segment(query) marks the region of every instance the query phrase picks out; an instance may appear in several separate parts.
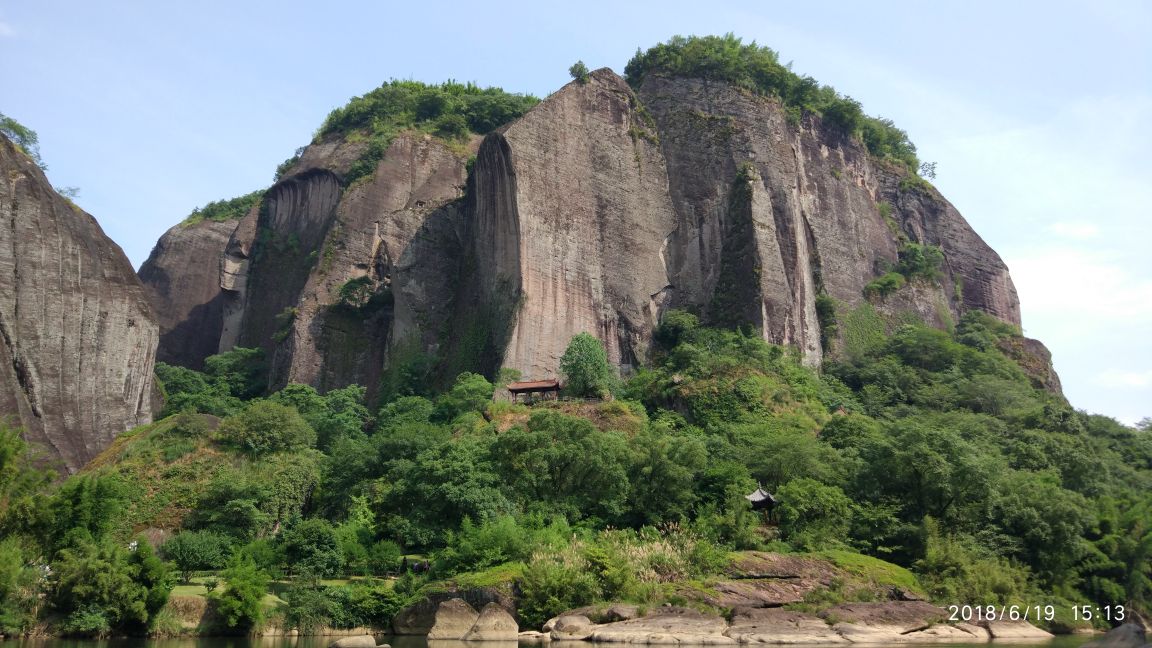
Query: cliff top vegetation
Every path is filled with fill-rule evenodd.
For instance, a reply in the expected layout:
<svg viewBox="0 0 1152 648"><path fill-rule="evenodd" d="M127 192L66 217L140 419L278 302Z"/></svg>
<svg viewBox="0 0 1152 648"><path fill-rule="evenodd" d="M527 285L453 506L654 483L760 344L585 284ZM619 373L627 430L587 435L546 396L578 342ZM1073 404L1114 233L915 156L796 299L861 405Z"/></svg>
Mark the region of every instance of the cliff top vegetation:
<svg viewBox="0 0 1152 648"><path fill-rule="evenodd" d="M251 208L259 203L265 191L261 189L238 197L209 202L202 207L197 207L180 224L184 226L189 226L206 220L208 221L221 222L234 219L239 219L245 216Z"/></svg>
<svg viewBox="0 0 1152 648"><path fill-rule="evenodd" d="M871 153L879 158L894 160L915 173L919 167L916 149L905 131L897 128L891 120L865 115L859 102L806 75L799 75L791 70L791 64L780 64L778 52L754 42L744 44L740 38L728 33L724 36L676 36L666 42L636 53L625 68L625 76L630 85L638 89L648 75L697 78L723 81L752 92L776 98L782 102L792 119L797 122L805 114L816 114L848 135L860 139Z"/></svg>
<svg viewBox="0 0 1152 648"><path fill-rule="evenodd" d="M449 81L437 85L409 80L393 80L362 96L355 97L344 106L333 110L315 135L314 143L332 137L342 137L352 141L367 139L368 144L361 156L344 175L344 183L349 184L372 173L394 136L403 130L415 129L430 133L449 141L459 141L471 134L485 134L517 118L540 101L532 95L509 93L498 87L482 88L474 84ZM296 158L291 158L278 168L277 179L292 166Z"/></svg>

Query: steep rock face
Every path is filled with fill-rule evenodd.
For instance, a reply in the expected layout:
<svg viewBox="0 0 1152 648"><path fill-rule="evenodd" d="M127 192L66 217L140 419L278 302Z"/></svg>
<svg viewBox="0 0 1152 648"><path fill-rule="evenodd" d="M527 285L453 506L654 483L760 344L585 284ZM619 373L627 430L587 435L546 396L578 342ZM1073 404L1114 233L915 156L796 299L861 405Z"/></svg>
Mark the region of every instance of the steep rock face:
<svg viewBox="0 0 1152 648"><path fill-rule="evenodd" d="M29 441L41 446L69 472L75 472L105 447L117 433L151 421L152 371L159 331L144 291L120 248L106 237L94 219L57 195L38 167L0 136L0 292L0 416L13 416Z"/></svg>
<svg viewBox="0 0 1152 648"><path fill-rule="evenodd" d="M395 137L370 180L357 184L344 193L323 246L321 257L300 293L289 341L292 351L282 364L284 380L312 384L323 390L358 382L375 390L387 365L408 355L437 354L450 314L461 256L463 217L461 202L467 178L466 157L433 137L414 133Z"/></svg>
<svg viewBox="0 0 1152 648"><path fill-rule="evenodd" d="M162 343L162 359L197 368L205 356L239 346L263 347L271 360L271 383L309 383L323 391L355 383L376 390L387 367L408 356L435 355L447 331L463 249L463 196L467 178L466 161L479 139L453 149L440 140L421 133L402 133L394 138L372 176L345 189L340 179L362 150L360 143L322 142L308 147L283 179L266 192L261 204L238 222L175 228L163 237L140 272L158 307L172 310Z"/></svg>
<svg viewBox="0 0 1152 648"><path fill-rule="evenodd" d="M604 340L611 362L629 366L646 357L652 331L664 304L667 273L663 247L675 224L667 191L668 179L655 137L639 112L631 89L610 70L599 70L584 83L574 81L510 125L485 139L477 159L475 208L472 235L481 303L513 316L503 349L502 364L530 377L554 377L561 354L573 335L587 331Z"/></svg>
<svg viewBox="0 0 1152 648"><path fill-rule="evenodd" d="M164 234L137 273L147 292L160 326L160 341L157 353L157 361L199 369L205 357L217 353L219 349L226 294L221 291L221 271L222 255L239 221L234 219L223 221L203 221L189 225L176 225Z"/></svg>
<svg viewBox="0 0 1152 648"><path fill-rule="evenodd" d="M553 377L569 339L586 331L604 340L610 360L624 369L645 360L659 316L669 308L689 308L711 324L756 329L767 341L796 346L810 366L848 347L844 325L839 337L822 330L815 305L824 294L848 322L866 322L875 335L912 319L945 329L966 309L980 309L1019 326L1019 303L1005 264L933 188L867 153L863 145L810 115L793 121L776 101L722 83L650 76L636 92L606 68L564 87L518 119L484 138L461 146L413 131L394 138L371 177L344 188L340 180L364 151L364 143L333 138L308 146L284 178L231 233L220 263L219 304L218 349L262 345L272 357L272 383L305 382L324 390L359 382L373 390L391 375L429 372L443 381L464 370L494 374L501 366L517 369L527 378ZM894 294L866 299L864 287L894 266L906 242L938 246L945 256L938 280L914 279ZM476 152L471 176L465 161ZM1036 380L1051 386L1055 375Z"/></svg>
<svg viewBox="0 0 1152 648"><path fill-rule="evenodd" d="M912 241L940 246L946 257L944 286L962 285L961 291L938 291L948 313L955 316L964 308L978 308L1019 325L1019 302L1003 261L974 233L957 211L930 188L912 189L901 185L902 174L870 158L862 146L812 118L792 125L778 103L722 83L654 76L646 79L638 94L654 116L668 168L671 195L678 219L670 247L673 305L698 310L719 324L753 324L769 341L797 345L809 363L818 364L822 350L813 300L821 290L849 309L863 302L863 287L897 260L901 234ZM936 295L927 304L915 300L915 310L935 314ZM926 319L938 324L941 316Z"/></svg>

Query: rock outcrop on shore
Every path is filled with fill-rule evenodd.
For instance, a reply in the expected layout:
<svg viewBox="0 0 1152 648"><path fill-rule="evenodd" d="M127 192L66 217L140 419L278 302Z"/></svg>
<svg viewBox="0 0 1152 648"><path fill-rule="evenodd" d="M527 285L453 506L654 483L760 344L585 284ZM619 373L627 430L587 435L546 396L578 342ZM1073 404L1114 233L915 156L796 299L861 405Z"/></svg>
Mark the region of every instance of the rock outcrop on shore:
<svg viewBox="0 0 1152 648"><path fill-rule="evenodd" d="M519 632L518 625L510 613L497 603L489 603L479 612L461 598L452 598L440 603L434 617L434 621L426 636L429 642L444 640L482 641L489 642L496 641L513 642L517 640Z"/></svg>
<svg viewBox="0 0 1152 648"><path fill-rule="evenodd" d="M659 607L635 618L596 624L578 610L562 614L545 624L543 633L532 633L524 639L539 641L578 641L658 645L685 643L704 645L768 644L792 645L961 643L983 643L994 639L1045 640L1053 635L1023 622L978 625L963 623L946 623L944 609L921 601L889 601L885 602L841 604L812 614L778 607L740 609L733 614L730 621L718 615L705 613L689 608Z"/></svg>

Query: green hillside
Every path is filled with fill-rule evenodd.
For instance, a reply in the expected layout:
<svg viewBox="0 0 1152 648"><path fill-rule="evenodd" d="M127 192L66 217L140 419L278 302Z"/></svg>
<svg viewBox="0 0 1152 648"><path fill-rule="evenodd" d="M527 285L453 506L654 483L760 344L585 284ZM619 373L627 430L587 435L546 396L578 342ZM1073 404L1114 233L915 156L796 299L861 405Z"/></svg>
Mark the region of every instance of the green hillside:
<svg viewBox="0 0 1152 648"><path fill-rule="evenodd" d="M664 317L654 363L627 380L589 386L612 396L523 405L493 399L494 385L480 375L462 374L447 393L430 393L417 383L373 413L362 403L364 389L356 386L322 395L301 384L263 395L259 353L241 349L210 359L205 373L159 365L172 416L124 434L81 473L48 488L21 456L18 436L5 434L0 590L4 628L14 632L46 614L62 629L83 634L143 630L155 622L163 592L181 576L223 572L213 605L241 609L243 583L253 583L261 601L276 578L284 605L237 611L232 624L382 624L407 600L453 583L463 587L516 587L522 619L530 625L569 607L616 600L710 606L709 588L731 568L733 553L760 550L818 556L855 577L813 599L823 603L879 597L877 582L923 592L934 600L1026 605L1090 600L1148 609L1152 563L1152 433L1072 410L1059 395L1043 391L1000 349L1013 349L1018 333L979 312L966 315L952 334L909 324L867 340L821 374L800 366L790 351L739 332L701 328L691 314L673 311ZM124 577L106 592L66 586L96 564ZM780 501L770 525L743 497L760 483ZM123 549L131 539L155 540L171 566ZM403 554L429 559L430 573L396 577ZM29 571L38 560L50 561L54 578L31 586ZM565 368L597 375L594 353ZM323 586L319 579L350 577L384 579ZM359 597L355 616L346 615L348 597ZM38 608L28 598L44 593L49 604ZM1066 613L1053 627L1070 627Z"/></svg>

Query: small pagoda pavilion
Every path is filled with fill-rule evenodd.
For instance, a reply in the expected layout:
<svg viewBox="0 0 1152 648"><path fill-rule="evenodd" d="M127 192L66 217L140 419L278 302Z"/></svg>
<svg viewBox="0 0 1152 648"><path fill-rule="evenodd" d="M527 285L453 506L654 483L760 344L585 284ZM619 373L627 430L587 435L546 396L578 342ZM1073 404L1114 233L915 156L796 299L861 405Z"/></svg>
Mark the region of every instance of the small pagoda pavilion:
<svg viewBox="0 0 1152 648"><path fill-rule="evenodd" d="M765 490L758 484L757 489L753 492L745 497L751 504L753 511L761 511L768 522L774 519L774 510L778 502L775 496Z"/></svg>

